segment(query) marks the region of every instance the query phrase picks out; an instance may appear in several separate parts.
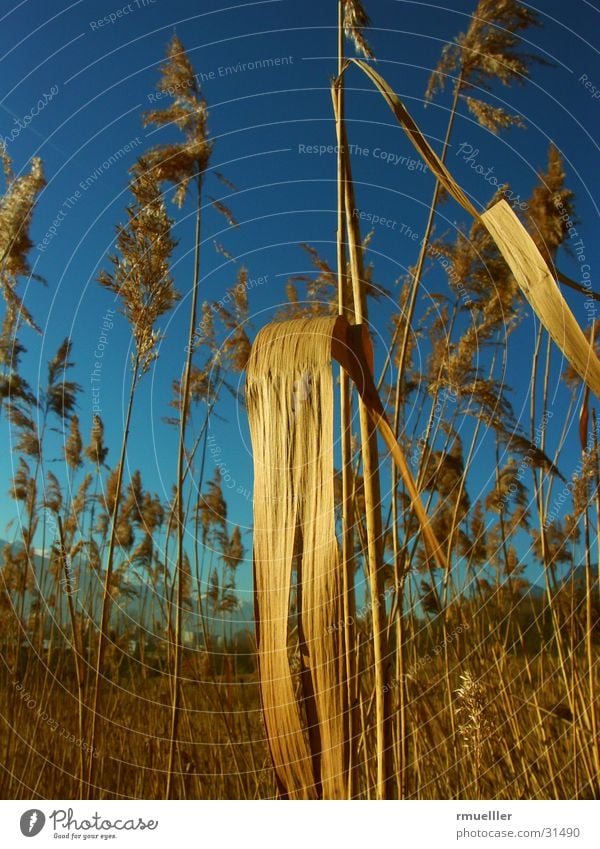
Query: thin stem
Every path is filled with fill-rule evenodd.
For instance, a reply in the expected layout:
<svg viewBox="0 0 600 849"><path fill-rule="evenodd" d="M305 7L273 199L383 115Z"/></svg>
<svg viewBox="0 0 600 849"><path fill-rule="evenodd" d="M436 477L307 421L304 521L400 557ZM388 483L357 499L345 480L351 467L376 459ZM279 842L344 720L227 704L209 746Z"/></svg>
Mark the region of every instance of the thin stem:
<svg viewBox="0 0 600 849"><path fill-rule="evenodd" d="M596 702L597 698L594 677L594 654L593 645L594 627L593 602L593 578L591 558L588 513L588 506L586 505L585 515L586 523L585 531L586 535L586 551L585 572L586 576L585 589L586 627L586 646L589 695L589 709L593 741L593 757L596 776L596 793L600 785L600 742ZM600 491L600 482L598 470L598 440L595 410L592 410L593 429L593 446L595 461L595 472L596 500Z"/></svg>
<svg viewBox="0 0 600 849"><path fill-rule="evenodd" d="M372 611L376 708L376 727L377 799L390 798L393 782L393 753L389 704L389 689L386 685L388 674L388 663L386 643L385 606L382 602L384 585L383 572L383 552L381 526L381 505L376 427L364 402L359 397L359 410L367 534L367 555ZM368 320L360 240L357 222L351 215L355 205L349 161L345 159L345 205L356 324L366 324ZM346 151L344 126L342 122L343 143Z"/></svg>
<svg viewBox="0 0 600 849"><path fill-rule="evenodd" d="M183 498L184 470L186 432L190 398L191 371L199 285L200 260L201 196L202 178L199 174L197 180L197 206L196 211L194 271L188 340L180 407L180 426L178 451L176 504L177 518L177 555L176 572L177 594L173 675L171 723L166 792L166 799L172 798L174 761L180 713L180 692L181 658L182 651L181 640L183 620L183 591L184 529Z"/></svg>
<svg viewBox="0 0 600 849"><path fill-rule="evenodd" d="M83 741L83 731L84 677L83 664L84 660L83 649L78 638L78 632L73 601L73 589L63 530L62 519L59 514L57 518L60 553L65 579L65 593L67 597L68 609L71 626L71 645L77 685L78 720L79 732L79 739ZM83 749L80 745L79 757L80 761L80 799L84 799L84 754Z"/></svg>
<svg viewBox="0 0 600 849"><path fill-rule="evenodd" d="M339 370L340 388L340 414L342 473L342 549L341 553L344 601L344 650L346 666L347 692L347 707L348 773L347 796L351 799L353 794L354 733L357 696L354 621L355 614L353 549L354 539L352 518L353 512L353 480L351 434L352 404L349 376L341 366ZM337 96L336 119L336 131L338 140L337 169L337 243L338 295L338 314L347 316L353 311L347 303L347 253L345 235L344 166L344 154L340 143L344 113L344 83L342 73L344 58L344 1L338 1L338 80L333 94Z"/></svg>
<svg viewBox="0 0 600 849"><path fill-rule="evenodd" d="M440 182L436 180L427 222L413 279L400 352L398 364L398 385L403 377L409 337L415 310L416 301L433 226L441 186ZM455 119L459 96L462 85L462 70L455 86L453 101L440 158L442 163L445 163ZM383 369L379 384L381 384L395 345L400 326L400 322L390 345L388 359Z"/></svg>
<svg viewBox="0 0 600 849"><path fill-rule="evenodd" d="M124 431L118 468L111 523L111 530L108 550L106 570L103 591L100 628L95 675L94 693L91 710L90 752L87 783L89 793L94 786L95 770L96 761L93 756L95 747L97 727L97 716L100 706L100 698L102 670L106 646L106 634L108 626L111 597L110 593L116 537L117 524L126 452L129 434L134 396L139 377L139 353L135 360L124 427Z"/></svg>

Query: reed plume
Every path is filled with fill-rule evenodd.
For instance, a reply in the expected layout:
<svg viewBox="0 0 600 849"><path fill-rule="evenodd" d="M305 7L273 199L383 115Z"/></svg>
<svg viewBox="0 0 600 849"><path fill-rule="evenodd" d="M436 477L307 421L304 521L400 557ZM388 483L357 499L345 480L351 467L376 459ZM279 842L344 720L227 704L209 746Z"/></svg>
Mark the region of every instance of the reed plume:
<svg viewBox="0 0 600 849"><path fill-rule="evenodd" d="M39 331L39 328L17 292L18 279L22 277L42 280L30 267L28 256L33 244L29 233L36 202L46 183L41 161L37 156L31 160L31 172L17 177L12 170L12 162L4 147L0 147L0 155L2 159L6 189L0 204L0 284L13 330L21 320Z"/></svg>
<svg viewBox="0 0 600 849"><path fill-rule="evenodd" d="M101 683L110 613L115 548L126 546L129 538L127 523L119 513L124 468L135 394L140 380L158 355L157 348L161 337L157 329L157 321L170 310L179 298L170 275L169 260L176 243L171 236L171 221L168 216L156 171L148 169L148 162L141 158L133 170L134 177L129 188L134 199L127 209L127 223L118 229L116 242L119 253L111 257L113 273L102 271L99 277L100 284L114 293L131 328L134 350L131 359L132 373L119 462L114 474L114 488L108 508L110 517L110 532L105 572L95 672L95 684L91 710L90 751L95 752L97 717L99 712ZM101 446L101 423L95 420L98 430L93 436L91 454L98 463L103 462L103 450ZM92 754L89 759L87 785L93 788L96 762Z"/></svg>
<svg viewBox="0 0 600 849"><path fill-rule="evenodd" d="M374 54L364 36L363 30L369 27L371 22L361 3L357 0L339 0L342 6L342 23L344 34L349 40L353 42L356 52L369 59L375 59Z"/></svg>
<svg viewBox="0 0 600 849"><path fill-rule="evenodd" d="M515 0L480 0L472 15L468 29L443 48L441 59L430 77L425 97L430 100L439 92L443 90L448 80L453 80L455 96L463 96L470 112L482 126L494 133L512 126L523 126L522 117L481 99L478 92L490 92L494 82L499 81L504 87L516 82L520 84L530 77L532 62L542 63L540 55L529 53L523 49L521 33L533 26L540 26L540 15ZM477 96L468 93L475 91Z"/></svg>
<svg viewBox="0 0 600 849"><path fill-rule="evenodd" d="M175 510L176 514L177 548L176 582L177 591L174 657L172 687L172 715L166 789L166 795L169 799L172 793L176 743L180 714L180 684L184 546L184 492L186 440L193 372L193 357L197 320L200 271L200 236L203 181L207 171L213 146L208 134L208 108L200 89L194 69L180 40L175 35L168 46L166 62L162 66L157 89L170 95L172 103L164 109L148 111L145 116L145 124L162 128L172 124L183 136L183 142L156 145L148 154L148 162L159 180L174 184L174 202L181 207L185 201L190 185L195 186L195 235L193 280L191 289L190 316L186 355L180 384L179 437ZM232 221L232 215L222 202L217 200L214 205Z"/></svg>

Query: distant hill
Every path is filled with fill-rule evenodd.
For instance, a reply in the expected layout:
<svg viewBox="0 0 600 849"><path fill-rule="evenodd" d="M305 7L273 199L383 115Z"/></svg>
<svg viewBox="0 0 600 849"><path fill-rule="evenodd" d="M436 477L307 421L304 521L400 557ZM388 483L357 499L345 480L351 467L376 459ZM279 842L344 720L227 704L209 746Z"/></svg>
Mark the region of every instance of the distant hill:
<svg viewBox="0 0 600 849"><path fill-rule="evenodd" d="M157 621L164 628L164 590L162 580L153 588L139 572L132 570L122 584L122 592L116 600L112 610L113 625L117 630L142 628L151 633L157 629ZM209 601L204 597L200 606L197 592L194 592L183 623L183 630L190 642L197 642L202 630L199 612L201 607L206 617L209 630L216 636L226 633L228 637L254 630L254 619L253 604L247 593L241 593L238 608L226 614L211 611ZM84 559L78 568L73 569L72 584L72 594L76 611L83 610L98 622L103 588L103 573L87 568ZM57 581L49 572L50 560L49 553L44 557L39 552L34 555L34 567L39 589L42 595L42 602L48 602L51 596L56 594L60 604L60 616L63 623L68 621L68 602L64 577ZM25 616L29 614L34 595L28 592L25 604ZM0 550L9 545L16 551L23 546L0 539Z"/></svg>
<svg viewBox="0 0 600 849"><path fill-rule="evenodd" d="M586 582L586 570L585 565L581 564L573 567L564 577L558 579L558 584L559 588L568 587L572 580L576 585L585 586ZM528 593L534 597L540 597L546 594L546 586L541 577L540 580L531 583ZM598 564L592 564L593 585L597 586L599 578Z"/></svg>

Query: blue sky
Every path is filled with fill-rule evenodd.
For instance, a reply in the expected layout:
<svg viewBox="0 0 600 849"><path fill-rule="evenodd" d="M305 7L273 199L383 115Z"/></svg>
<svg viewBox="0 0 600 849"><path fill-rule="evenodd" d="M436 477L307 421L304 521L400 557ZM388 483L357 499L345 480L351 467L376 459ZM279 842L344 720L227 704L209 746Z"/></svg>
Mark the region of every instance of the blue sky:
<svg viewBox="0 0 600 849"><path fill-rule="evenodd" d="M24 330L25 366L32 384L45 377L46 363L66 334L72 338L77 380L85 387L78 412L87 435L92 413L90 374L105 312L116 305L94 280L106 263L127 198L127 170L142 150L168 137L141 126L141 112L152 107L158 68L172 33L178 33L203 84L215 146L212 163L241 189L232 197L217 180L207 182L207 192L229 204L241 226L233 231L211 208L204 214L201 298L218 300L233 282L240 263L257 283L249 293L255 333L284 300L287 277L312 270L298 244L311 243L333 262L335 254L335 155L313 149L336 144L328 82L335 70L336 4L282 0L227 5L173 0L49 2L26 0L0 5L1 134L19 172L35 154L42 157L48 182L34 219L32 263L49 284L45 289L34 282L24 287L26 304L44 330L41 339ZM447 161L452 172L479 205L486 204L494 190L471 166L464 151L526 198L545 163L550 140L556 144L566 161L568 185L577 193L578 232L584 244L593 287L599 291L598 131L600 123L599 6L585 0L548 0L537 7L545 26L528 32L529 48L555 65L535 68L533 80L521 87L496 88L489 99L523 115L528 127L495 137L474 122L462 106ZM395 282L416 259L418 246L409 233L423 234L433 183L432 175L413 165L414 151L382 100L356 69L347 73L349 139L362 150L353 161L359 207L397 224L394 228L377 226L370 247L378 281L395 294ZM364 4L374 24L368 38L378 58L377 67L399 93L438 151L448 115L448 91L425 109L422 95L444 44L465 27L475 0L435 3L375 0ZM192 261L192 208L172 209L179 241L173 272L184 297L166 325L163 351L155 370L146 377L137 402L128 461L131 468L141 468L146 485L166 497L175 475L174 433L160 421L168 412L171 381L181 370L187 325ZM252 473L244 411L226 401L211 432L220 451L208 457L208 475L217 457L230 477L229 517L244 525L250 524ZM100 395L112 463L116 462L129 377L129 330L124 319L118 316L105 347ZM528 318L508 342L506 370L517 412L525 404L536 326L528 310ZM438 217L438 232L454 230L467 216L448 204ZM563 473L568 476L578 460L576 422L570 423ZM372 313L375 333L385 334L394 303L387 302ZM567 298L583 327L589 322L582 298L567 292ZM8 520L13 506L4 496L11 470L3 460L1 504ZM568 395L560 389L551 404L561 426ZM240 261L228 264L211 246L216 238ZM581 265L564 255L559 266L577 280ZM426 286L445 292L445 276L434 270ZM15 120L30 114L29 127L15 131Z"/></svg>

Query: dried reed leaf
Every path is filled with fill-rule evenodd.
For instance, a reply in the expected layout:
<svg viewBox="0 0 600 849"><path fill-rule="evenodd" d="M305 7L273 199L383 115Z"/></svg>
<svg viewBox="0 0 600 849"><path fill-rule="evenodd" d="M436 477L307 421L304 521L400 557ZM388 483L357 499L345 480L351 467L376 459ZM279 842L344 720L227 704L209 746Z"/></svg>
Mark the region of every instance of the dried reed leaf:
<svg viewBox="0 0 600 849"><path fill-rule="evenodd" d="M482 221L496 242L525 296L552 338L580 376L596 395L600 398L600 362L564 299L546 263L532 239L506 201L502 200L481 215Z"/></svg>
<svg viewBox="0 0 600 849"><path fill-rule="evenodd" d="M596 395L600 397L600 362L587 340L562 295L550 270L536 245L506 201L501 200L480 216L421 132L404 105L384 79L367 64L359 60L352 60L373 81L405 130L415 147L421 154L439 181L458 203L476 219L480 219L496 243L526 297L550 335L577 372ZM564 282L564 274L559 278Z"/></svg>
<svg viewBox="0 0 600 849"><path fill-rule="evenodd" d="M443 569L446 565L442 548L425 512L409 468L389 426L372 380L364 377L371 373L362 351L353 340L357 332L342 317L298 319L265 327L256 339L248 365L247 400L255 466L254 515L254 541L255 601L260 685L268 739L282 792L294 798L312 798L314 787L326 798L344 798L346 790L347 756L347 700L344 631L338 624L344 620L342 571L339 563L334 514L332 355L342 364L357 386L373 425L379 429L406 484L428 551ZM309 731L307 751L300 709L295 700L287 650L287 636L292 570L295 565L298 577L298 607L300 644L303 661L302 684ZM307 765L290 769L290 763Z"/></svg>
<svg viewBox="0 0 600 849"><path fill-rule="evenodd" d="M430 555L436 559L440 568L445 569L446 563L442 548L432 529L413 477L403 452L386 417L385 411L372 378L372 355L368 333L365 325L349 325L343 317L338 317L333 331L332 348L333 356L344 368L358 389L359 395L366 408L370 421L379 432L388 449L405 485L410 498L411 505L419 521L423 538Z"/></svg>
<svg viewBox="0 0 600 849"><path fill-rule="evenodd" d="M420 130L418 126L403 103L383 77L364 61L354 59L349 61L353 61L374 83L384 98L416 149L421 155L428 166L443 186L456 201L476 218L478 213Z"/></svg>
<svg viewBox="0 0 600 849"><path fill-rule="evenodd" d="M343 586L334 521L333 387L331 352L332 333L336 318L297 319L264 327L255 341L248 366L247 400L255 470L254 499L254 570L257 643L261 697L268 739L281 793L292 798L346 798L348 762L347 723L348 709L343 621ZM295 565L298 577L298 614L302 668L301 679L308 731L304 729L300 705L296 699L288 657L288 624L292 570Z"/></svg>

